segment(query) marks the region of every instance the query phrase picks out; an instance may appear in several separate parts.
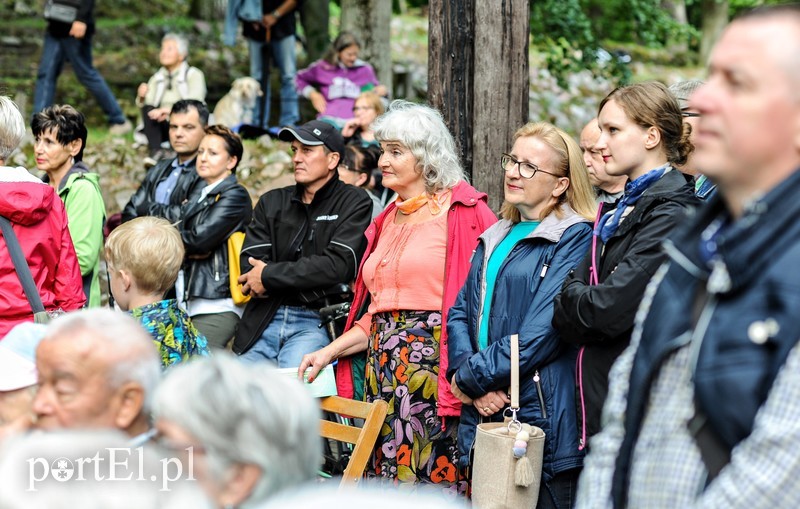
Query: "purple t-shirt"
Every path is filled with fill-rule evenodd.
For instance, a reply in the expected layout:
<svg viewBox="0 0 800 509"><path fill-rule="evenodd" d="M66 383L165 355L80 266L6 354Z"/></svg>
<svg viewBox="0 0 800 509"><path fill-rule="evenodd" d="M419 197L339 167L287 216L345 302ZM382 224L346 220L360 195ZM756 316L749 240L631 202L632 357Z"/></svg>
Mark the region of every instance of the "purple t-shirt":
<svg viewBox="0 0 800 509"><path fill-rule="evenodd" d="M347 119L354 118L352 110L356 99L362 92L370 90L379 84L373 68L367 63L357 59L354 66L349 68L339 65L332 65L323 60L318 60L307 68L298 72L296 79L298 92L302 95L307 87L311 87L322 93L328 103L325 116Z"/></svg>

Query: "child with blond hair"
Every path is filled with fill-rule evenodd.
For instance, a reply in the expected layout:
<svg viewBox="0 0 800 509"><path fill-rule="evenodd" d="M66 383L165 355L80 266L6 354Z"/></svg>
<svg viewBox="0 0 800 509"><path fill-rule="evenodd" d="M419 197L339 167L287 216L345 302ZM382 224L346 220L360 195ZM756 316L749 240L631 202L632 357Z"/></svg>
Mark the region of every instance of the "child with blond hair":
<svg viewBox="0 0 800 509"><path fill-rule="evenodd" d="M165 219L147 216L137 218L123 224L113 230L106 241L105 254L107 261L111 292L118 306L138 320L152 336L159 351L163 369L196 355L208 356L207 340L193 325L188 315L179 307L175 299L164 299L166 292L175 284L185 253L180 232Z"/></svg>

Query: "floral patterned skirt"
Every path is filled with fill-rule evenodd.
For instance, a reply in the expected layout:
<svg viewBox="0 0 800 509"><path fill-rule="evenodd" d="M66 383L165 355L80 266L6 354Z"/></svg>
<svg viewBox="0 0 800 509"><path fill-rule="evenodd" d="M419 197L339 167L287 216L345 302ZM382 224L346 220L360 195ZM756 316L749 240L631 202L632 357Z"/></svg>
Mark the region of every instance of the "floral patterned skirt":
<svg viewBox="0 0 800 509"><path fill-rule="evenodd" d="M434 484L451 494L466 493L467 487L466 477L456 468L458 417L441 419L437 414L439 359L439 343L441 331L441 312L423 311L396 311L374 314L371 330L367 361L365 387L365 399L369 402L382 399L388 402L388 414L377 441L375 452L367 472L367 476L408 488L415 488L421 484Z"/></svg>

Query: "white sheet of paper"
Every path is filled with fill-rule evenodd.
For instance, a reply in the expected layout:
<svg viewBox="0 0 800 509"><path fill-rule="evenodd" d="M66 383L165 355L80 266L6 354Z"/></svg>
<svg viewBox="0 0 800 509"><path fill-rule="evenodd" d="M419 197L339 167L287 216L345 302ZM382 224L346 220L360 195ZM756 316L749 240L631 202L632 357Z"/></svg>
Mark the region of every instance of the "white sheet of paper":
<svg viewBox="0 0 800 509"><path fill-rule="evenodd" d="M308 382L308 369L304 375L305 386L309 389L314 397L320 398L334 395L338 395L334 373L333 365L328 365L320 371L315 380L311 383ZM293 368L282 368L277 370L282 374L296 379L298 367Z"/></svg>

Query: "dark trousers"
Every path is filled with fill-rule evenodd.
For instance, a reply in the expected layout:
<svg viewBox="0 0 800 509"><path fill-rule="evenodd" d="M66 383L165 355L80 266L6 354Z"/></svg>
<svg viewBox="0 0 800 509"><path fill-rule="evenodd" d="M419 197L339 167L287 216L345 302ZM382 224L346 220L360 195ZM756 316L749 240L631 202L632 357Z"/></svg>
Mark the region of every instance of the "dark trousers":
<svg viewBox="0 0 800 509"><path fill-rule="evenodd" d="M169 140L169 125L168 121L159 122L149 118L148 116L148 112L156 108L149 105L145 105L141 108L143 125L143 131L148 141L148 147L151 156L160 149L162 143Z"/></svg>
<svg viewBox="0 0 800 509"><path fill-rule="evenodd" d="M70 36L58 38L46 33L44 45L38 70L35 88L33 109L35 114L52 105L54 100L57 80L62 70L65 61L69 61L80 83L94 96L102 110L107 115L109 124L122 124L126 120L118 103L104 79L93 65L92 58L91 36L79 39Z"/></svg>
<svg viewBox="0 0 800 509"><path fill-rule="evenodd" d="M539 497L536 509L571 509L574 505L576 500L577 484L581 469L578 468L559 473L547 484L542 483L540 488Z"/></svg>

